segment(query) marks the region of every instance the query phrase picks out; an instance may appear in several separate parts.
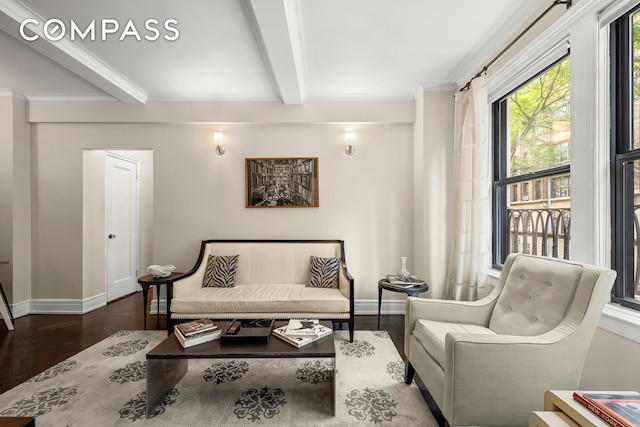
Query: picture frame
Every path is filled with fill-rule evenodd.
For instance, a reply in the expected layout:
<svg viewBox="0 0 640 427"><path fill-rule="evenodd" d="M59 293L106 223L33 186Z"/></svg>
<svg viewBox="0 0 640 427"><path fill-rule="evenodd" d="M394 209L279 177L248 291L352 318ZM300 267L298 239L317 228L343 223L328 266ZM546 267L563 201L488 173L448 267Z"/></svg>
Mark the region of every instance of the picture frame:
<svg viewBox="0 0 640 427"><path fill-rule="evenodd" d="M298 157L296 158L245 158L245 176L246 208L290 208L319 207L318 174L318 157Z"/></svg>

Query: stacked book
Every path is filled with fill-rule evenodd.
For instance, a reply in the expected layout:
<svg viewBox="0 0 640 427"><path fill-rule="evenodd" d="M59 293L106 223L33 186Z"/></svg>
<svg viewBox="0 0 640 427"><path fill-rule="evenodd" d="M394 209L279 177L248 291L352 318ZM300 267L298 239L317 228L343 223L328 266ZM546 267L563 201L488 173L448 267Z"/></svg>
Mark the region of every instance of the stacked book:
<svg viewBox="0 0 640 427"><path fill-rule="evenodd" d="M417 287L422 286L426 284L426 282L416 276L412 276L405 280L402 279L395 275L387 275L387 281L392 285L396 286L409 288L410 287Z"/></svg>
<svg viewBox="0 0 640 427"><path fill-rule="evenodd" d="M332 328L320 324L318 319L291 319L287 325L274 329L272 334L284 341L297 347L302 347L321 338L328 336L332 334Z"/></svg>
<svg viewBox="0 0 640 427"><path fill-rule="evenodd" d="M636 392L573 392L574 399L579 402L608 424L615 427L632 427L640 425L640 393Z"/></svg>
<svg viewBox="0 0 640 427"><path fill-rule="evenodd" d="M198 320L190 321L175 325L174 328L175 336L182 346L186 348L199 344L211 341L220 338L222 331L218 330L218 327L209 319L202 319Z"/></svg>

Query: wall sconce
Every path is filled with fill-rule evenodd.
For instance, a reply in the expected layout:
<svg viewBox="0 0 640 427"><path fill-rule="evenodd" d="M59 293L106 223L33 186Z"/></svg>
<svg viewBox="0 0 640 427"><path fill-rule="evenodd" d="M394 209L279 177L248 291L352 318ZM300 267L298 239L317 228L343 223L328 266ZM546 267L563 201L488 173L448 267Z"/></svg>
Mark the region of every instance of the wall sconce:
<svg viewBox="0 0 640 427"><path fill-rule="evenodd" d="M355 152L355 146L353 145L355 141L355 132L346 132L345 135L346 145L345 149L345 153L348 155L353 155Z"/></svg>
<svg viewBox="0 0 640 427"><path fill-rule="evenodd" d="M223 144L224 137L224 133L222 132L214 132L213 135L213 141L215 146L215 150L216 154L221 155L223 155L226 151L226 149Z"/></svg>

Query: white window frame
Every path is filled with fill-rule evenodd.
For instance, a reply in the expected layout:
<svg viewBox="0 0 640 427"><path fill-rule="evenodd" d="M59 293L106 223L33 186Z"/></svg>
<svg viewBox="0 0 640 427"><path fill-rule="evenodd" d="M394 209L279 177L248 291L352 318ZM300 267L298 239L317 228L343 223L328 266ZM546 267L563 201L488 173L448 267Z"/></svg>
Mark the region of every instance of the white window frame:
<svg viewBox="0 0 640 427"><path fill-rule="evenodd" d="M581 0L503 66L488 76L490 104L540 70L535 68L536 59L542 59L557 46L569 42L571 47L572 69L571 149L572 159L572 222L571 254L573 259L607 267L611 266L611 236L609 106L609 24L640 3L640 0ZM606 304L599 326L608 331L634 341L640 343L640 312L613 304ZM499 271L492 270L489 275L497 282Z"/></svg>

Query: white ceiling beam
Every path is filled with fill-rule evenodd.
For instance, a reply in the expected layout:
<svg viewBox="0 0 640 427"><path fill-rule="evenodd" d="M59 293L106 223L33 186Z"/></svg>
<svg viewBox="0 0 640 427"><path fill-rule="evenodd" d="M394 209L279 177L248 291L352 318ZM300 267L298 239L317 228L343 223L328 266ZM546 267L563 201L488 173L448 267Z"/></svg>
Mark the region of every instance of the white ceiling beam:
<svg viewBox="0 0 640 427"><path fill-rule="evenodd" d="M125 103L132 104L143 104L147 102L148 97L147 93L78 44L66 38L53 42L44 37L43 25L46 19L40 16L34 11L15 0L0 0L0 29L19 40L80 77L96 86L115 98ZM37 40L29 42L21 38L19 30L20 25L26 18L32 18L38 21L39 25L28 25L27 28L32 32L40 36Z"/></svg>
<svg viewBox="0 0 640 427"><path fill-rule="evenodd" d="M306 81L305 76L302 37L298 0L279 0L275 1L249 0L250 12L253 16L257 35L264 51L264 55L271 69L272 75L284 104L298 105L302 104L306 95Z"/></svg>

